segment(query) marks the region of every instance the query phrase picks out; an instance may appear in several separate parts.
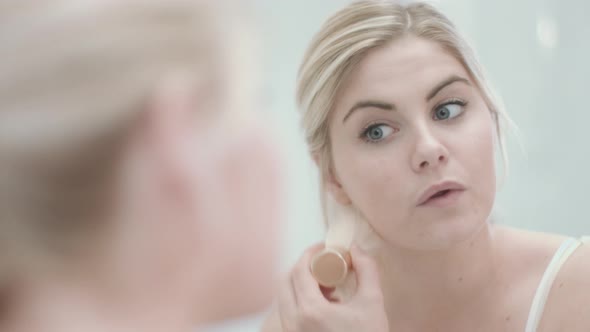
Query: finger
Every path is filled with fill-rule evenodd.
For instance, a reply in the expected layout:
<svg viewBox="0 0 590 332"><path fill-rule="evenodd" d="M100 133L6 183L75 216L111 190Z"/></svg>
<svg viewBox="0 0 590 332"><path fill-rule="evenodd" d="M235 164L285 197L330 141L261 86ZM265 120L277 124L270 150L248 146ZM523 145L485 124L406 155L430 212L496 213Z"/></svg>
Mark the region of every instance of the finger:
<svg viewBox="0 0 590 332"><path fill-rule="evenodd" d="M294 290L298 306L304 306L321 301L325 301L325 299L321 292L318 284L311 272L310 265L313 256L321 250L324 246L323 244L317 244L307 249L295 266L291 276Z"/></svg>
<svg viewBox="0 0 590 332"><path fill-rule="evenodd" d="M325 298L329 301L333 303L335 303L339 302L337 298L334 295L335 288L329 287L325 287L320 285L320 289L324 297Z"/></svg>
<svg viewBox="0 0 590 332"><path fill-rule="evenodd" d="M281 287L278 293L278 310L281 321L288 321L292 318L296 316L297 310L297 300L292 283L291 277L289 276L282 282Z"/></svg>
<svg viewBox="0 0 590 332"><path fill-rule="evenodd" d="M351 254L352 266L355 272L357 280L357 294L362 295L368 295L381 294L381 285L379 271L378 267L374 259L357 246L353 245L351 249Z"/></svg>

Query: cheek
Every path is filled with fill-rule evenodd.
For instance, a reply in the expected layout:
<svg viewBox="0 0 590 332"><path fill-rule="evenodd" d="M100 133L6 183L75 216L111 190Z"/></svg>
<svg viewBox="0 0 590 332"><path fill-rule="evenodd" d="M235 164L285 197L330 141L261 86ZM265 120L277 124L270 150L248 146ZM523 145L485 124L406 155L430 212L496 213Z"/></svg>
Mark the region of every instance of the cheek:
<svg viewBox="0 0 590 332"><path fill-rule="evenodd" d="M468 180L477 195L477 199L481 205L491 206L495 197L496 185L496 181L494 153L495 149L494 142L494 123L490 116L482 111L482 114L471 124L463 137L463 143L464 148L459 153L458 157L465 170L468 175Z"/></svg>
<svg viewBox="0 0 590 332"><path fill-rule="evenodd" d="M250 314L262 310L271 303L278 264L279 242L278 235L281 230L283 195L282 177L280 172L284 163L276 145L268 143L268 136L257 134L261 130L249 130L221 145L208 159L208 169L202 163L197 190L196 222L199 228L195 238L199 245L195 254L201 260L196 260L189 256L187 264L193 264L197 278L208 285L198 296L206 301L215 318L219 319Z"/></svg>
<svg viewBox="0 0 590 332"><path fill-rule="evenodd" d="M371 223L374 228L379 232L381 228L381 220L387 220L387 224L394 225L392 211L396 211L396 216L403 217L399 212L408 210L403 208L407 203L407 193L401 183L407 182L407 176L408 170L404 168L404 164L395 156L399 153L395 151L388 151L388 147L384 145L379 147L370 147L362 151L348 151L345 159L335 160L343 187L355 206Z"/></svg>
<svg viewBox="0 0 590 332"><path fill-rule="evenodd" d="M490 116L486 114L481 117L480 121L475 125L470 128L469 138L470 146L470 154L473 156L470 159L474 167L483 171L481 172L491 173L495 173L494 154L494 124Z"/></svg>
<svg viewBox="0 0 590 332"><path fill-rule="evenodd" d="M280 232L282 216L282 185L280 173L281 161L275 146L269 145L262 137L254 136L241 139L243 144L238 145L234 152L235 159L229 162L229 169L224 179L219 180L226 185L224 189L226 200L222 210L232 210L228 214L225 243L230 243L233 250L229 251L221 247L219 253L225 253L228 267L225 274L231 281L223 287L234 296L232 302L239 306L240 315L260 310L271 303L276 266L278 259L278 233Z"/></svg>

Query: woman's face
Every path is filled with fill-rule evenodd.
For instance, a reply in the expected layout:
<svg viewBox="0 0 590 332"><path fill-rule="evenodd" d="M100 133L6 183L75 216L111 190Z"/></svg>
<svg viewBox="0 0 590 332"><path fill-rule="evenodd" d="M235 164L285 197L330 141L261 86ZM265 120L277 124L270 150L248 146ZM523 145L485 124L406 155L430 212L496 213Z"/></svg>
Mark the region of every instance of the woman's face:
<svg viewBox="0 0 590 332"><path fill-rule="evenodd" d="M339 92L330 121L330 136L333 162L332 175L328 178L329 188L341 204L353 204L366 218L377 233L392 245L415 249L434 249L447 247L469 237L485 224L492 208L495 195L494 142L494 121L477 87L461 63L436 43L415 37L407 37L371 51L357 66Z"/></svg>
<svg viewBox="0 0 590 332"><path fill-rule="evenodd" d="M118 274L132 279L133 287L143 290L152 298L157 298L160 314L176 312L173 317L185 316L187 308L198 325L262 311L272 302L282 214L281 156L266 123L243 102L235 101L241 108L228 108L225 103L205 102L202 93L192 93L192 85L178 87L157 95L154 110L146 111L146 125L138 132L136 141L131 143L122 186L126 198L118 234L120 246L113 249L116 259L123 270Z"/></svg>

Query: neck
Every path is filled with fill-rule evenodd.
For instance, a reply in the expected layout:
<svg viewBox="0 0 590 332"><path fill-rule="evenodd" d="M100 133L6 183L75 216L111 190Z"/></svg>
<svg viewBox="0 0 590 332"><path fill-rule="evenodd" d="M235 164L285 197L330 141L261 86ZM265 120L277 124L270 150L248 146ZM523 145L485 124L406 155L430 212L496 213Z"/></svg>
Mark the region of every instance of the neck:
<svg viewBox="0 0 590 332"><path fill-rule="evenodd" d="M486 223L473 237L446 249L433 251L420 251L389 247L384 249L380 257L383 266L382 277L387 310L391 321L398 321L402 316L404 320L422 321L427 317L437 320L436 316L445 317L451 317L466 312L465 308L470 308L469 312L473 312L473 308L489 301L479 301L493 292L494 286L499 285L499 269L493 244L492 226Z"/></svg>

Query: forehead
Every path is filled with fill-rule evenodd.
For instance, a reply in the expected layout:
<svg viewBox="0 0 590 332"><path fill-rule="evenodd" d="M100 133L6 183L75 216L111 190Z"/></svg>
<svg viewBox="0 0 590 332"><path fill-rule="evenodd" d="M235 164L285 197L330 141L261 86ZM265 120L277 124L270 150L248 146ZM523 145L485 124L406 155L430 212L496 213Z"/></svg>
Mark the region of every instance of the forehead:
<svg viewBox="0 0 590 332"><path fill-rule="evenodd" d="M438 43L413 36L408 36L370 51L359 63L351 73L338 95L337 106L354 102L359 98L399 98L419 95L423 100L425 91L452 75L456 75L469 79L470 77L461 63Z"/></svg>

